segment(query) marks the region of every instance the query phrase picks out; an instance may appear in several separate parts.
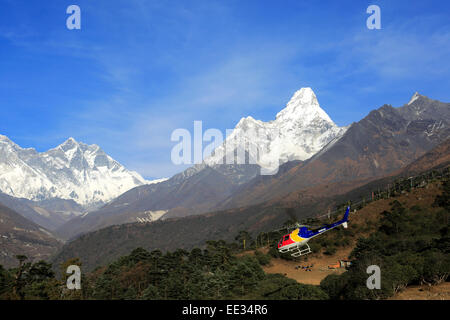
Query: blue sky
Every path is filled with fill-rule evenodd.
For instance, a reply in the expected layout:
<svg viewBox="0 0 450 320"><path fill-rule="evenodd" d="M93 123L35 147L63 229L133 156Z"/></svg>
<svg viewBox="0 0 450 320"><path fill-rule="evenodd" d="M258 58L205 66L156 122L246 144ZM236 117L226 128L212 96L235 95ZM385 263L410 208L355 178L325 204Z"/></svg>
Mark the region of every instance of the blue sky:
<svg viewBox="0 0 450 320"><path fill-rule="evenodd" d="M167 177L184 169L171 163L170 152L175 143L170 141L170 133L178 127L193 130L193 120L202 120L204 128L232 129L240 118L249 115L265 121L271 120L285 105L295 91L302 87L312 87L322 107L338 125L347 125L364 117L369 111L386 103L398 107L407 102L415 91L442 101L450 101L449 79L450 69L450 1L303 1L221 0L184 1L102 0L48 0L44 1L0 0L0 132L22 146L44 151L61 143L71 136L80 141L97 144L118 161L146 177ZM66 25L66 8L73 3L81 7L81 30L67 30ZM366 25L366 9L371 3L381 7L381 30L367 30Z"/></svg>

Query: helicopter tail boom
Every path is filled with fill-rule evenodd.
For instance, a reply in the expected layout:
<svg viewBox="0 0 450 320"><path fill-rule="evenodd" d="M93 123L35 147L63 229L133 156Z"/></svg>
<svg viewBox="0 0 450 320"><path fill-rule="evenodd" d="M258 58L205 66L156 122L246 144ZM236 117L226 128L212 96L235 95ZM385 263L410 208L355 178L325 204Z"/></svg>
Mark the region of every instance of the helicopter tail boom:
<svg viewBox="0 0 450 320"><path fill-rule="evenodd" d="M345 213L343 218L342 220L343 222L347 222L348 220L350 208L350 206L348 206Z"/></svg>

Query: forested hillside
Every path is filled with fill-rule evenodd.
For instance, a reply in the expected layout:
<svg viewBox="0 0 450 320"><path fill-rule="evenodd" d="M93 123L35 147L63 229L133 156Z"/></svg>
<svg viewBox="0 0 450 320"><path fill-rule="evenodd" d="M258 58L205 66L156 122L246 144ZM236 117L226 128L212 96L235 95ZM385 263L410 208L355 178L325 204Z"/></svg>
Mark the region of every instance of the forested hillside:
<svg viewBox="0 0 450 320"><path fill-rule="evenodd" d="M194 248L203 246L207 240L224 240L230 243L242 231L248 231L254 239L261 233L269 233L273 230L279 228L288 220L296 219L308 224L326 222L330 221L309 221L303 218L326 213L327 208L333 208L337 205L339 209L336 216L343 214L343 210L348 202L353 203L352 210L357 209L373 200L392 197L409 191L411 185L419 187L422 183L431 183L440 177L448 174L449 170L441 168L437 171L428 171L412 180L401 176L388 177L374 181L337 196L329 197L324 196L318 197L313 201L307 201L300 199L287 203L273 202L246 208L154 222L145 224L137 223L113 226L86 234L66 244L54 258L52 262L59 264L73 257L79 257L83 262L85 267L89 272L99 265L106 265L127 254L137 247L141 247L149 251L158 249L164 252L179 249L190 250Z"/></svg>
<svg viewBox="0 0 450 320"><path fill-rule="evenodd" d="M7 267L11 267L16 265L16 255L27 255L32 260L37 261L41 259L48 259L57 252L62 243L57 240L49 231L29 220L13 210L1 204L0 205L0 265Z"/></svg>
<svg viewBox="0 0 450 320"><path fill-rule="evenodd" d="M414 206L408 207L395 199L391 204L391 209L381 213L381 217L378 229L367 237L360 238L350 256L353 262L348 271L340 275L330 275L321 282L321 288L326 291L331 299L384 299L392 296L409 285L425 284L434 285L447 281L450 273L450 182L447 180L443 182L443 192L435 198L433 205L429 207ZM369 265L376 265L380 267L381 273L381 290L369 290L366 286L366 280L368 276L366 270Z"/></svg>
<svg viewBox="0 0 450 320"><path fill-rule="evenodd" d="M379 199L380 203L390 202L389 208L377 213L378 217L365 226L361 222L365 220L362 214L353 215L354 229L331 232L316 242L315 254L330 254L334 246L355 246L350 256L353 264L341 275L331 275L325 278L319 286L301 284L280 274L265 274L261 266L268 264L273 256L278 256L276 249L269 253L239 254L245 249L254 249L266 242L260 238L252 238L248 232L240 232L234 242L208 241L204 249L196 248L189 251L180 249L164 253L159 250L148 251L142 248L135 248L131 253L103 266L99 266L92 272L82 272L82 290L72 291L66 289L66 274L56 276L52 265L44 261L28 264L25 256L18 256L18 267L10 269L0 268L0 298L5 299L382 299L389 298L409 285L424 283L434 285L447 281L450 269L450 239L449 226L450 204L450 181L445 177L433 185L416 188L414 192L394 194L388 199ZM368 265L378 265L382 269L381 290L369 290L366 286L367 275L366 270ZM78 264L83 269L83 263L75 256L58 266L63 272L69 264ZM429 194L434 194L433 198L420 205L410 205L424 197L429 198ZM277 234L272 232L265 240L275 246ZM378 200L367 206L376 208Z"/></svg>

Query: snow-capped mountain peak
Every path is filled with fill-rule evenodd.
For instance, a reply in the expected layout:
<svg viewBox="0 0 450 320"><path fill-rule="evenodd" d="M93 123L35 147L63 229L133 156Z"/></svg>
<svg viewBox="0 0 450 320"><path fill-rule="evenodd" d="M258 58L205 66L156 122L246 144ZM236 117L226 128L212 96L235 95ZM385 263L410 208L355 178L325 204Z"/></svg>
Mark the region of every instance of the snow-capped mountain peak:
<svg viewBox="0 0 450 320"><path fill-rule="evenodd" d="M62 149L65 153L66 152L70 150L76 149L80 149L80 143L79 143L73 138L71 137L57 147L58 148Z"/></svg>
<svg viewBox="0 0 450 320"><path fill-rule="evenodd" d="M410 105L419 98L422 96L417 92L416 91L408 103L408 105Z"/></svg>
<svg viewBox="0 0 450 320"><path fill-rule="evenodd" d="M280 121L299 120L305 125L310 123L316 119L320 119L330 123L335 124L333 122L323 109L319 105L317 98L315 94L311 88L302 88L296 92L287 104L285 108L279 112L276 116L276 120Z"/></svg>
<svg viewBox="0 0 450 320"><path fill-rule="evenodd" d="M38 152L32 148L24 149L14 143L5 136L0 135L0 191L15 197L20 197L32 200L41 200L54 198L71 199L84 206L88 207L97 205L107 202L134 187L149 183L136 172L128 170L108 155L97 145L88 145L70 138L58 146L45 152Z"/></svg>
<svg viewBox="0 0 450 320"><path fill-rule="evenodd" d="M60 145L61 146L73 144L78 144L78 143L73 137L69 137L67 140Z"/></svg>
<svg viewBox="0 0 450 320"><path fill-rule="evenodd" d="M2 135L0 133L0 143L4 148L7 145L11 147L12 148L19 149L23 149L21 148L7 137L8 136Z"/></svg>
<svg viewBox="0 0 450 320"><path fill-rule="evenodd" d="M241 119L223 144L214 151L213 155L205 160L205 164L210 165L222 164L226 154L231 154L238 147L248 150L249 157L262 167L272 166L276 162L282 163L293 160L306 160L319 151L330 142L337 139L345 133L346 128L337 126L320 106L315 94L311 88L303 88L296 91L284 109L277 114L275 120L267 122L256 120L250 116ZM246 162L246 160L240 159L241 163ZM259 154L255 152L258 148Z"/></svg>

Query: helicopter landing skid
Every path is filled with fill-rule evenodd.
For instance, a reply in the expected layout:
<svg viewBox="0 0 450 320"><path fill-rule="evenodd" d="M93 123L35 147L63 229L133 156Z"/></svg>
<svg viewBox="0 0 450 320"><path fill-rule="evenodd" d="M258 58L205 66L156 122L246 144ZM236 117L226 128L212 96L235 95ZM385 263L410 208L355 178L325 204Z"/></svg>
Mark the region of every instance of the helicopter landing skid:
<svg viewBox="0 0 450 320"><path fill-rule="evenodd" d="M292 251L291 256L295 257L299 257L310 253L312 252L308 244L303 245L305 246L298 246L291 249L290 251ZM306 247L307 248L299 249L302 247Z"/></svg>

